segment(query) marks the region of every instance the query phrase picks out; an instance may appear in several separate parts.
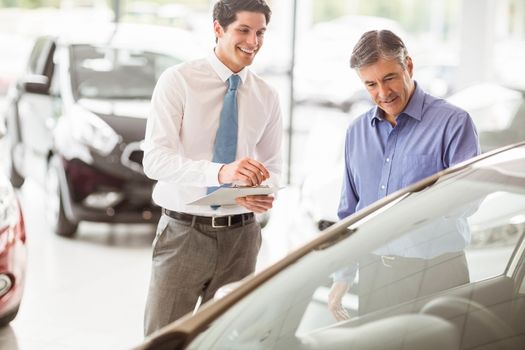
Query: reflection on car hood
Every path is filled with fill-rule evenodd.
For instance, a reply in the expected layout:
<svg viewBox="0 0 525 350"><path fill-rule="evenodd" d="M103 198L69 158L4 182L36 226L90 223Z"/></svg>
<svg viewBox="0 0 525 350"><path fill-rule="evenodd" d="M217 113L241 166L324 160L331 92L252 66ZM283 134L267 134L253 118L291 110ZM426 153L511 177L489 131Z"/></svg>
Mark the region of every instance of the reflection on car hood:
<svg viewBox="0 0 525 350"><path fill-rule="evenodd" d="M126 143L142 140L144 136L149 105L149 100L107 100L85 99L80 99L78 102L82 107L99 116L105 122L118 134L122 137L122 141Z"/></svg>
<svg viewBox="0 0 525 350"><path fill-rule="evenodd" d="M108 100L86 99L79 99L78 104L92 112L101 115L110 115L145 119L147 116L149 105L149 100Z"/></svg>

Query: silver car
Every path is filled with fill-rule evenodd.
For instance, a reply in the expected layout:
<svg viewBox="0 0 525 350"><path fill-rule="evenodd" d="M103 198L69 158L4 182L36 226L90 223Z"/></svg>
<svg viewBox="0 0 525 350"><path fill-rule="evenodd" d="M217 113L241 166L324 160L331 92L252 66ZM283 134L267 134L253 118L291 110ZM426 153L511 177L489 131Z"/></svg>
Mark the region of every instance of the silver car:
<svg viewBox="0 0 525 350"><path fill-rule="evenodd" d="M248 279L226 296L205 305L194 315L189 315L171 324L145 340L137 349L457 349L525 349L525 142L486 154L434 175L387 197L328 228L318 237L260 273ZM328 296L333 279L343 275L351 286L341 300L350 317L342 321L335 321L328 309ZM378 273L367 271L371 266L382 272Z"/></svg>

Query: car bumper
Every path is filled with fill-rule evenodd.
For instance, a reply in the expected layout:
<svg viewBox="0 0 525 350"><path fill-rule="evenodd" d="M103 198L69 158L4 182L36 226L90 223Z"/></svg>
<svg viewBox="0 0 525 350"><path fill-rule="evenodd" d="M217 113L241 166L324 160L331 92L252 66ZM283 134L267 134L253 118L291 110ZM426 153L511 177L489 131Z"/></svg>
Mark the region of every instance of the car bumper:
<svg viewBox="0 0 525 350"><path fill-rule="evenodd" d="M78 159L63 160L66 183L61 183L62 188L66 194L64 205L70 209L66 211L69 220L74 222L87 221L113 223L156 223L160 217L160 208L153 204L151 197L154 183L144 175L140 176L135 175L127 178L120 178L101 170Z"/></svg>

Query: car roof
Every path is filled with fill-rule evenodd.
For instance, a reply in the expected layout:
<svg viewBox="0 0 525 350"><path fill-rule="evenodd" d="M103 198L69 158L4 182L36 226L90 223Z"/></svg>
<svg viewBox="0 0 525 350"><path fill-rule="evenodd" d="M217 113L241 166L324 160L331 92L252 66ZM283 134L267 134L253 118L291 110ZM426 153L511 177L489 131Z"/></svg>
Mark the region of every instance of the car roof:
<svg viewBox="0 0 525 350"><path fill-rule="evenodd" d="M192 32L182 29L172 27L155 25L128 23L108 23L87 29L80 27L55 35L59 44L63 46L87 44L97 46L107 46L130 49L137 49L175 55L185 60L196 58L205 55L206 51L205 45L201 44L198 39Z"/></svg>

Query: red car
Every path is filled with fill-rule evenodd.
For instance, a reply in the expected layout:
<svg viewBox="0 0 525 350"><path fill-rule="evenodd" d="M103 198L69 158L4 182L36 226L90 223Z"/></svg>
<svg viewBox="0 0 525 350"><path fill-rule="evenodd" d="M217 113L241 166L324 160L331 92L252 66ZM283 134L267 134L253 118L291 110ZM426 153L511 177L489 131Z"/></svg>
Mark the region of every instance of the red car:
<svg viewBox="0 0 525 350"><path fill-rule="evenodd" d="M9 181L4 176L0 176L0 327L6 325L15 318L21 302L24 286L26 267L26 236L23 215L14 191Z"/></svg>

